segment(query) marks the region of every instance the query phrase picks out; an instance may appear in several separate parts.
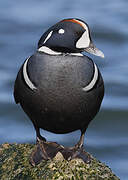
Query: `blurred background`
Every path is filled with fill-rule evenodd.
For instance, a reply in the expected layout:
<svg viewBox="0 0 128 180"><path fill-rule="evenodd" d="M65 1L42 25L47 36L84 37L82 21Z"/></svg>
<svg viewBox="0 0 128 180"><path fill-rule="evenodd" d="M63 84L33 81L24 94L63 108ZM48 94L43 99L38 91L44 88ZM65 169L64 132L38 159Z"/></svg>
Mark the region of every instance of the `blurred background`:
<svg viewBox="0 0 128 180"><path fill-rule="evenodd" d="M58 0L50 1L42 0L24 0L20 1L14 0L1 0L0 3L0 144L5 142L30 143L35 143L35 131L31 122L19 106L15 104L13 96L13 88L15 79L18 71L24 60L35 52L37 47L37 43L40 37L50 26L64 18L73 18L71 17L79 18L85 21L89 24L92 34L92 38L97 47L103 51L105 55L105 59L101 59L90 55L98 65L102 74L105 84L106 91L101 110L89 127L87 131L85 140L86 150L93 154L97 158L108 165L121 179L126 180L128 179L128 58L128 0L106 0L108 1L98 0L93 1L87 0L69 0L62 1ZM46 131L42 131L42 134L48 139L46 140L57 141L66 146L73 145L79 139L80 133L79 131L64 135L58 135L50 133Z"/></svg>

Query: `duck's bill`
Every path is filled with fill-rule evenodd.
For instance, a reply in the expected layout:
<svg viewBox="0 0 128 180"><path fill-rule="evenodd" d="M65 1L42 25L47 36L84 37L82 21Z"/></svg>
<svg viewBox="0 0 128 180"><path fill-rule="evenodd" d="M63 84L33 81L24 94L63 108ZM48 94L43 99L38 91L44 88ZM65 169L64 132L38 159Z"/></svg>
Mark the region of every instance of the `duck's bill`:
<svg viewBox="0 0 128 180"><path fill-rule="evenodd" d="M89 44L91 45L87 48L85 48L85 51L89 53L94 55L99 56L102 58L104 58L104 53L93 45L94 44Z"/></svg>

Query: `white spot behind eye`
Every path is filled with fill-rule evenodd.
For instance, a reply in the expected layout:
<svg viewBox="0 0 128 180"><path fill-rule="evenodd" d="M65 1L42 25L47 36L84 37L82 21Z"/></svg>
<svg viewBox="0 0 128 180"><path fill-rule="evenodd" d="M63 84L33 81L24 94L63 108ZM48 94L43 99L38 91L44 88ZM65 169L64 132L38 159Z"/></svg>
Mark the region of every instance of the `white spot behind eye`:
<svg viewBox="0 0 128 180"><path fill-rule="evenodd" d="M64 34L65 30L63 29L59 29L58 33L60 34Z"/></svg>

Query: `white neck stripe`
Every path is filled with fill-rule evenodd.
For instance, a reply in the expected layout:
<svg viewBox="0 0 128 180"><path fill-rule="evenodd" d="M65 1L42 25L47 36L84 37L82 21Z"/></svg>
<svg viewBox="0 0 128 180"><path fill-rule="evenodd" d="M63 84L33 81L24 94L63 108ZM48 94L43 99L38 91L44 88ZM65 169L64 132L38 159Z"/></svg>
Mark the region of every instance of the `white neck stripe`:
<svg viewBox="0 0 128 180"><path fill-rule="evenodd" d="M69 53L69 55L78 56L85 56L81 53Z"/></svg>
<svg viewBox="0 0 128 180"><path fill-rule="evenodd" d="M27 71L27 65L29 58L25 61L25 62L23 66L23 76L25 81L29 88L33 90L36 89L37 89L31 81L28 76Z"/></svg>
<svg viewBox="0 0 128 180"><path fill-rule="evenodd" d="M61 52L57 52L50 49L51 49L45 46L40 47L38 50L39 52L42 52L50 55L61 55L64 54L64 53ZM69 54L69 55L74 55L74 56L83 56L83 54L80 53L67 53L67 54ZM66 53L65 53L66 54Z"/></svg>
<svg viewBox="0 0 128 180"><path fill-rule="evenodd" d="M95 67L93 79L92 80L87 86L83 88L84 91L88 91L92 89L96 83L96 82L98 79L98 69L95 63L94 64L94 69Z"/></svg>
<svg viewBox="0 0 128 180"><path fill-rule="evenodd" d="M47 54L54 55L58 55L63 54L61 52L57 52L52 50L49 48L45 46L43 46L38 49L39 52L43 52Z"/></svg>

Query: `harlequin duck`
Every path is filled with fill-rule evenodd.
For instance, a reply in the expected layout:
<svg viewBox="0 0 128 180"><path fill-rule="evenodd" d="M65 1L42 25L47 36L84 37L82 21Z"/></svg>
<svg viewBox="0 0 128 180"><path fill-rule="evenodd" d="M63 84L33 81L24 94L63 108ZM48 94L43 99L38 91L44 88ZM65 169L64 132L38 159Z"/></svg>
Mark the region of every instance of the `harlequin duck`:
<svg viewBox="0 0 128 180"><path fill-rule="evenodd" d="M84 51L103 58L104 54L98 49L94 45L91 38L89 27L85 22L79 19L64 19L51 27L43 34L38 43L38 48L35 54L25 60L16 78L14 90L14 97L17 104L19 102L24 111L30 118L36 130L37 143L42 151L42 156L45 160L51 158L50 153L56 149L62 150L65 155L67 150L71 159L80 156L81 149L83 148L84 136L86 130L90 122L96 115L100 108L104 93L104 85L102 77L96 64L92 60L92 59L82 53ZM71 132L77 130L81 130L81 136L79 141L70 151L56 143L48 143L45 138L40 135L40 128L55 133L62 134ZM37 152L32 156L36 163ZM46 144L50 146L48 153L48 147L45 146Z"/></svg>

